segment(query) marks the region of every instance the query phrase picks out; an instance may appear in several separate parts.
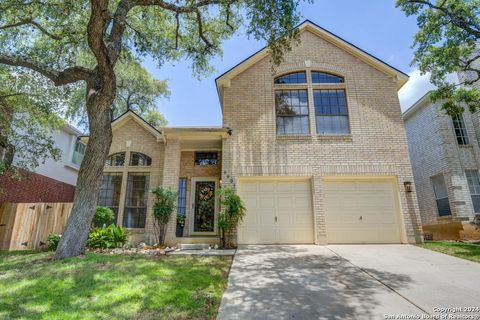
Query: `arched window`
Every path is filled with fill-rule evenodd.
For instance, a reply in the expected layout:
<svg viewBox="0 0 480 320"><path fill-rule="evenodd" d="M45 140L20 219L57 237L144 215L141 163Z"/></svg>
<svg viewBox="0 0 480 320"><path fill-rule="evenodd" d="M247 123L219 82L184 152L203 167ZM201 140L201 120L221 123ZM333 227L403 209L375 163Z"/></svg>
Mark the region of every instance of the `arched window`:
<svg viewBox="0 0 480 320"><path fill-rule="evenodd" d="M313 71L311 72L312 82L313 83L315 84L320 83L333 83L335 84L340 83L344 83L344 78L339 76L323 72Z"/></svg>
<svg viewBox="0 0 480 320"><path fill-rule="evenodd" d="M297 72L284 75L278 77L274 79L274 84L304 84L307 82L306 77L306 72L304 71L302 72Z"/></svg>
<svg viewBox="0 0 480 320"><path fill-rule="evenodd" d="M105 162L105 165L110 166L124 166L125 162L125 152L121 152L110 155Z"/></svg>
<svg viewBox="0 0 480 320"><path fill-rule="evenodd" d="M130 155L130 166L150 166L151 164L151 158L148 156L142 153L136 152L131 152Z"/></svg>

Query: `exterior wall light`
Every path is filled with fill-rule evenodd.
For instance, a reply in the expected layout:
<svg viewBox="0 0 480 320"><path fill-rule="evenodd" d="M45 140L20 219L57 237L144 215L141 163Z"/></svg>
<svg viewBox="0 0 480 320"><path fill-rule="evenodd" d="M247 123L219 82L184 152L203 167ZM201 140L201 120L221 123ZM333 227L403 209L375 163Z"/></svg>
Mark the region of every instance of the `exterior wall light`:
<svg viewBox="0 0 480 320"><path fill-rule="evenodd" d="M413 191L412 186L412 182L410 181L406 181L404 182L405 192L411 193L409 192L412 192Z"/></svg>

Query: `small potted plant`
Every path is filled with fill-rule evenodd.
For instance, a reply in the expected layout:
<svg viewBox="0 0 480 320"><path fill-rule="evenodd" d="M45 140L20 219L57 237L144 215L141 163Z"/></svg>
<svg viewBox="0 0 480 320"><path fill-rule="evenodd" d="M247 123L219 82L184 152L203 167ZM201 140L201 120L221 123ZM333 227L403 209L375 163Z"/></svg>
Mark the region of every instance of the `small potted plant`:
<svg viewBox="0 0 480 320"><path fill-rule="evenodd" d="M183 237L183 235L185 224L185 214L177 214L176 231L176 237Z"/></svg>

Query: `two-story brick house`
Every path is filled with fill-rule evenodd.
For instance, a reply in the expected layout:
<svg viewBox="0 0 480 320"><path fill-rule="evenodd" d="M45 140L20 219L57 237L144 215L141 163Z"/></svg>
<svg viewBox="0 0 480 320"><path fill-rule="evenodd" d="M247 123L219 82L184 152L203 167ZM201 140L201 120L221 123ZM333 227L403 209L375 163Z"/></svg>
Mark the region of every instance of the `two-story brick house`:
<svg viewBox="0 0 480 320"><path fill-rule="evenodd" d="M247 215L237 232L238 244L299 243L412 243L422 241L421 223L415 193L412 189L413 178L397 91L408 79L405 74L309 21L300 24L300 43L287 53L284 62L272 71L268 49L262 49L216 79L216 83L223 114L223 126L219 128L165 128L158 131L130 111L113 122L113 141L100 194L100 204L112 206L118 214L117 222L135 231L134 241L153 241L151 210L153 200L149 190L158 185L169 186L179 191L178 212L186 214L186 226L182 237L175 237L175 218L171 222L167 236L168 242L217 242L217 217L219 206L213 192L221 186L233 186L246 203Z"/></svg>

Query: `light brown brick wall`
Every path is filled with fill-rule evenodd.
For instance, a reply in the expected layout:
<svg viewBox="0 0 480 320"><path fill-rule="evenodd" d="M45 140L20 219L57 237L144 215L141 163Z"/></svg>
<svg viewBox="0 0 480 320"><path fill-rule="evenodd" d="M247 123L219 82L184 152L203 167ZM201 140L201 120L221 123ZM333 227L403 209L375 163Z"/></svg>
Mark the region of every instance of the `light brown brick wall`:
<svg viewBox="0 0 480 320"><path fill-rule="evenodd" d="M192 188L191 179L197 177L214 177L220 179L221 177L221 165L222 157L221 152L218 152L218 165L201 166L195 165L194 160L195 151L182 151L181 154L180 171L179 178L187 178L186 207L186 219L185 223L184 236L190 235L190 229L189 227L192 220L193 214L193 210L191 200L191 196Z"/></svg>
<svg viewBox="0 0 480 320"><path fill-rule="evenodd" d="M345 77L351 134L346 136L317 136L315 130L313 98L310 94L309 103L311 133L306 136L276 137L276 127L273 76L269 59L265 58L232 80L230 87L224 89L223 108L223 125L233 129L233 135L223 141L223 171L222 180L224 185L235 185L239 176L270 176L274 175L309 176L313 178L314 195L313 196L317 243L326 243L325 213L322 198L322 176L395 176L398 184L401 211L406 230L406 240L410 242L421 241L421 227L415 193L404 193L403 181L413 181L404 127L394 79L388 76L341 49L307 31L301 34L301 43L286 55L284 63L277 68L276 75L296 70L316 70L337 73ZM312 67L306 68L305 61L310 61Z"/></svg>
<svg viewBox="0 0 480 320"><path fill-rule="evenodd" d="M121 167L111 167L105 166L104 172L122 172L122 190L120 199L118 219L118 224L123 226L123 216L128 172L148 172L150 175L150 184L148 192L148 198L147 215L145 229L137 229L131 230L132 234L131 241L136 244L140 242L155 243L157 242L153 234L153 221L152 210L154 199L150 191L157 186L162 185L163 181L164 153L166 151L162 140L158 142L154 136L133 120L129 120L127 123L114 131L112 144L110 150L110 154L121 152L126 152L125 166ZM144 153L152 158L152 162L151 166L129 166L130 152L134 151ZM127 142L130 142L130 147L127 146Z"/></svg>

